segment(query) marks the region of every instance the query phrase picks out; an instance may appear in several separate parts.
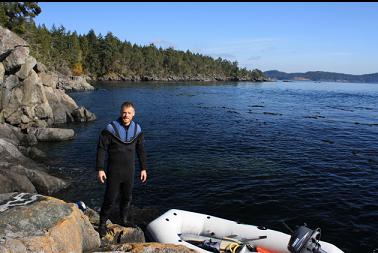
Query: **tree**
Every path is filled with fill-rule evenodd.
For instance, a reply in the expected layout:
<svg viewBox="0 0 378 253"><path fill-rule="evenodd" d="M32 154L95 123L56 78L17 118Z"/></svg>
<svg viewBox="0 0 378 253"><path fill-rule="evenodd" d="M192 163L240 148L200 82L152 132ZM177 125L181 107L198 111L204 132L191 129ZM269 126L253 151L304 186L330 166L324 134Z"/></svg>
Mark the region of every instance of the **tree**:
<svg viewBox="0 0 378 253"><path fill-rule="evenodd" d="M25 32L25 23L29 22L33 22L33 18L41 13L41 9L37 2L1 2L0 21L2 25L11 30L17 33L21 34Z"/></svg>
<svg viewBox="0 0 378 253"><path fill-rule="evenodd" d="M146 46L133 45L127 41L121 41L109 31L104 38L100 33L97 37L93 29L89 31L87 35L79 35L75 32L67 31L65 27L53 25L50 30L44 25L38 27L32 22L23 22L27 30L21 35L31 46L31 54L45 64L49 69L59 71L66 74L80 75L84 73L94 78L109 74L124 76L141 75L156 76L160 78L166 78L172 75L185 78L202 76L206 78L212 78L219 76L229 79L251 79L260 80L264 76L262 72L257 70L252 71L238 67L238 63L220 58L215 59L211 57L188 51L176 50L172 47L166 49L158 48L153 44ZM32 9L34 3L0 3L0 23L4 24L10 20L9 10L18 7L24 17L32 17L38 14L38 9Z"/></svg>

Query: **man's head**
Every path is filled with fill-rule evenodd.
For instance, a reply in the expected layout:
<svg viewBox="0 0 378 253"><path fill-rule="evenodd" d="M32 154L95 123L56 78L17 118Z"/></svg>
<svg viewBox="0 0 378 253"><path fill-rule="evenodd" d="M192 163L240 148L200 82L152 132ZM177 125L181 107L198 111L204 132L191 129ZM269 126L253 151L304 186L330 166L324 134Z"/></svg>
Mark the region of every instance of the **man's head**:
<svg viewBox="0 0 378 253"><path fill-rule="evenodd" d="M121 106L120 116L122 120L122 121L126 126L130 124L135 114L135 107L133 103L131 102L124 102Z"/></svg>

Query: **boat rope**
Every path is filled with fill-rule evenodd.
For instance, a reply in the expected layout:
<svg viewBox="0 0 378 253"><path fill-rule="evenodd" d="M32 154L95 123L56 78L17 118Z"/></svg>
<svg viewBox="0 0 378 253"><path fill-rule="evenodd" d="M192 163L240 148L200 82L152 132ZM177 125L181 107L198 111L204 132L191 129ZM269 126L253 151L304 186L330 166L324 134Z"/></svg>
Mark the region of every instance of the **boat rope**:
<svg viewBox="0 0 378 253"><path fill-rule="evenodd" d="M241 244L237 243L233 242L235 243L230 243L227 247L226 249L230 251L232 253L236 253L238 248L241 246L239 245Z"/></svg>

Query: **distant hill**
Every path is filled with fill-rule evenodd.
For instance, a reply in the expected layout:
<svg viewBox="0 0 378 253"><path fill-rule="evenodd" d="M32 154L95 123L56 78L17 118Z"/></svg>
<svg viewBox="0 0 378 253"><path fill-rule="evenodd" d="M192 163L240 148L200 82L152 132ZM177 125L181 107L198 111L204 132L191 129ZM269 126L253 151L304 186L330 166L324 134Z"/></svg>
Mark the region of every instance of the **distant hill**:
<svg viewBox="0 0 378 253"><path fill-rule="evenodd" d="M339 73L319 71L311 71L303 73L287 73L276 70L272 70L270 71L265 71L264 74L268 77L272 79L283 80L300 80L323 81L346 82L353 82L374 83L378 83L378 73L359 75L355 75Z"/></svg>

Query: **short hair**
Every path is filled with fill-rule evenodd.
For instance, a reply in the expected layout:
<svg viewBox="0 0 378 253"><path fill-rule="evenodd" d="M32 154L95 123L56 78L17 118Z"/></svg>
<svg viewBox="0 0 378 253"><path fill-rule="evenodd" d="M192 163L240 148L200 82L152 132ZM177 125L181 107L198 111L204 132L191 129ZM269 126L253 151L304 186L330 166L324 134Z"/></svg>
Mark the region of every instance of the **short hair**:
<svg viewBox="0 0 378 253"><path fill-rule="evenodd" d="M121 112L122 111L124 107L132 107L135 111L135 107L133 103L128 101L127 101L123 103L122 104L120 108Z"/></svg>

